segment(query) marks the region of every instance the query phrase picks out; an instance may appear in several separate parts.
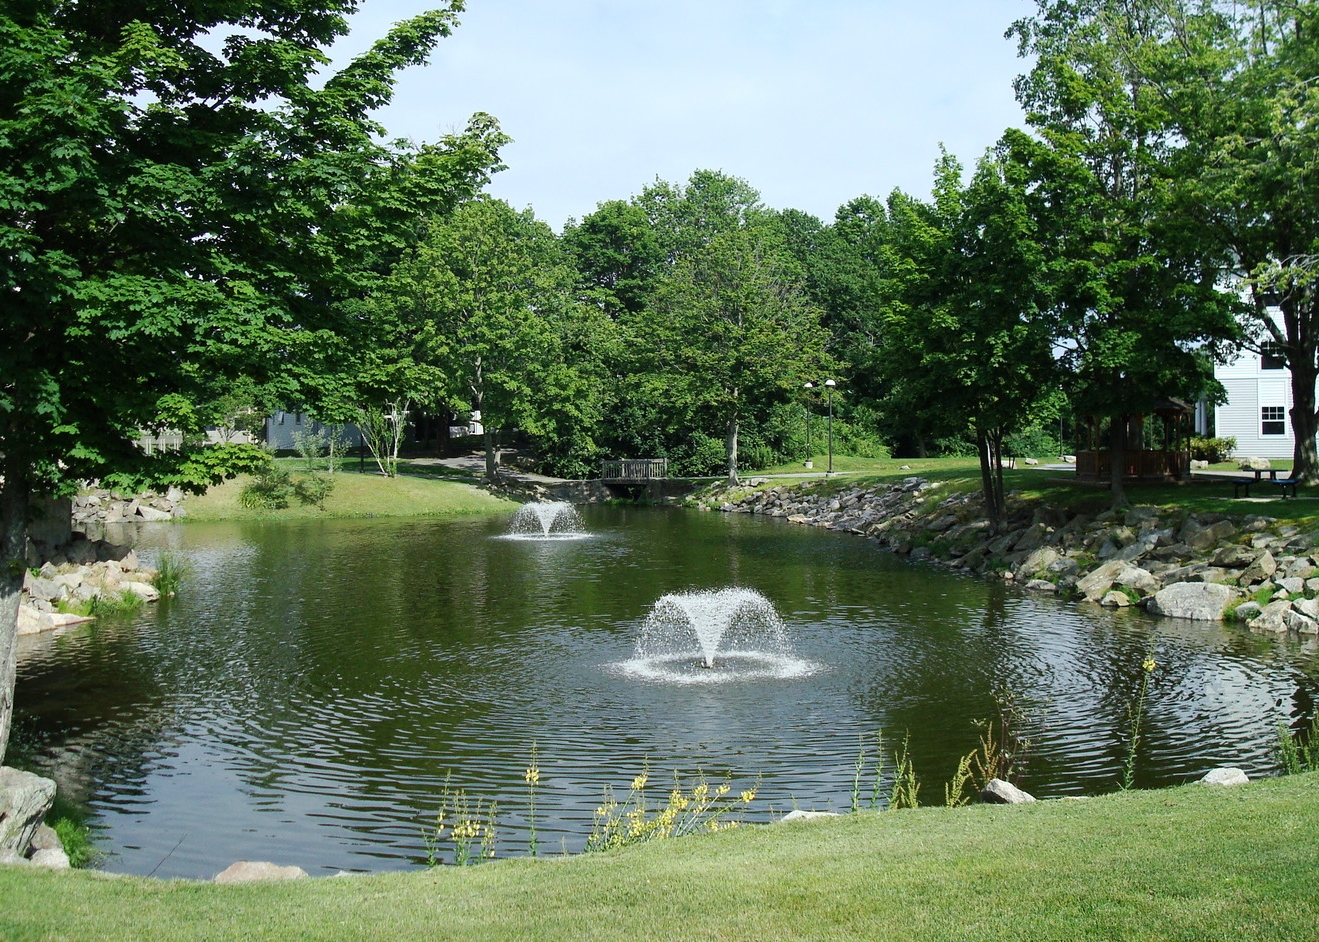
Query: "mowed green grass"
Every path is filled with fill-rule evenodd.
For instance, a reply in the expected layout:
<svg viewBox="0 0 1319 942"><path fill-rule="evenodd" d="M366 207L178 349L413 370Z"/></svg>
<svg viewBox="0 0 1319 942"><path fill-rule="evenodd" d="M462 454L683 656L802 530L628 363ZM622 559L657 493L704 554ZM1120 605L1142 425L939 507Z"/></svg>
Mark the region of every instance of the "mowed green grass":
<svg viewBox="0 0 1319 942"><path fill-rule="evenodd" d="M1187 513L1267 516L1308 529L1319 528L1319 489L1300 487L1297 499L1283 499L1279 488L1264 481L1252 486L1252 499L1237 499L1230 481L1198 476L1185 483L1128 483L1124 488L1130 504L1184 509ZM826 481L822 476L827 460L815 459L815 468L808 472L800 462L744 474L746 479L767 475L814 475L820 487L841 490L878 483L893 483L915 475L940 484L940 494L979 490L982 485L977 458L867 459L834 455L834 466L837 476ZM1004 487L1024 500L1034 500L1094 515L1112 506L1109 486L1077 483L1068 471L1028 466L1019 460L1017 468L1004 470ZM1236 463L1226 463L1207 469L1211 472L1235 471ZM773 478L769 487L792 483L794 478ZM1283 471L1291 466L1288 460L1273 463ZM1042 464L1058 461L1044 458Z"/></svg>
<svg viewBox="0 0 1319 942"><path fill-rule="evenodd" d="M185 499L186 520L208 521L223 520L267 520L336 517L362 517L435 516L509 512L516 504L468 484L406 475L388 478L378 474L341 471L332 476L334 489L325 502L325 510L293 500L290 507L277 510L251 510L238 505L238 495L250 478L241 476L210 489L205 495L190 496Z"/></svg>
<svg viewBox="0 0 1319 942"><path fill-rule="evenodd" d="M0 868L0 937L9 940L390 940L777 940L1020 940L1026 942L1093 940L1250 940L1312 940L1319 936L1319 773L1224 788L1197 786L1023 805L873 812L795 824L762 826L658 842L599 855L501 860L475 867L240 886Z"/></svg>

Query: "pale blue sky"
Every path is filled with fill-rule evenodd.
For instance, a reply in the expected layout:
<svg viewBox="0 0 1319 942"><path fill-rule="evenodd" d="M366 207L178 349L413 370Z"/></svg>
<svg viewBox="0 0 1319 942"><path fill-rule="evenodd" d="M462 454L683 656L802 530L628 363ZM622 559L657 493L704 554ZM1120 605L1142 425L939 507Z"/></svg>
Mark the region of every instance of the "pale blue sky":
<svg viewBox="0 0 1319 942"><path fill-rule="evenodd" d="M462 126L473 111L488 111L515 140L504 152L509 169L497 175L489 191L520 208L528 206L558 230L568 217L581 218L603 200L629 198L655 179L685 181L696 168L718 169L749 181L770 207L802 209L829 221L840 204L863 193L884 197L895 187L926 196L941 142L969 167L1009 127L1023 124L1010 83L1025 67L1004 30L1036 7L1029 0L528 0L469 0L459 28L438 46L429 66L403 74L395 103L380 116L392 135L428 141ZM365 0L351 34L335 51L349 55L383 33L390 23L427 9L426 0Z"/></svg>

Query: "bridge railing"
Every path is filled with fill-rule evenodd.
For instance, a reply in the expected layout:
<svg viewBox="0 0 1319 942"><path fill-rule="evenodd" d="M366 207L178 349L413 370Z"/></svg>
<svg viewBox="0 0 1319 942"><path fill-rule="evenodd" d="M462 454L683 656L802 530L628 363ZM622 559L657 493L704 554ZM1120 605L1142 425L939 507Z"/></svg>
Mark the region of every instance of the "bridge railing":
<svg viewBox="0 0 1319 942"><path fill-rule="evenodd" d="M619 481L626 482L660 480L668 477L668 458L660 459L633 459L607 460L602 462L601 479L605 481Z"/></svg>

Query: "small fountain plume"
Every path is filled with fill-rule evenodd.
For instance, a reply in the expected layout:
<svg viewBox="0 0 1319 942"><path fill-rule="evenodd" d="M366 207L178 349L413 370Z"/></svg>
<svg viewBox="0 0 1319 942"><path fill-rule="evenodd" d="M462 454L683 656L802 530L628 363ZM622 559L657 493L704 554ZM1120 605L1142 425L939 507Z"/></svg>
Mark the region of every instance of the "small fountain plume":
<svg viewBox="0 0 1319 942"><path fill-rule="evenodd" d="M574 506L567 502L536 502L525 504L515 513L509 527L508 536L523 539L579 539L586 536L583 521Z"/></svg>

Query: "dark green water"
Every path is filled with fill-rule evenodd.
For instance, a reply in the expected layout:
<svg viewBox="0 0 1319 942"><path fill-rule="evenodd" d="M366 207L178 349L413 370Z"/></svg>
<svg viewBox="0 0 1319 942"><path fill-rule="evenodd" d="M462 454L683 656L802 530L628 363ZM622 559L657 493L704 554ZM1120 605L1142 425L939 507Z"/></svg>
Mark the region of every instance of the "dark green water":
<svg viewBox="0 0 1319 942"><path fill-rule="evenodd" d="M499 856L526 854L526 768L533 743L539 750L538 828L542 851L580 850L606 785L621 792L648 763L658 801L673 770L734 776L735 791L762 780L750 821L792 809L848 810L858 749L882 728L890 741L908 733L923 800L938 804L959 757L977 744L973 721L993 714L995 690L1007 689L1028 704L1033 751L1021 786L1041 797L1114 791L1125 753L1126 717L1150 651L1158 661L1148 702L1136 784L1144 788L1184 782L1219 764L1270 774L1276 721L1312 711L1319 680L1316 648L1257 638L1235 629L1079 608L893 557L865 540L748 516L594 507L583 509L591 539L544 543L502 539L508 520L329 521L274 525L155 525L138 534L145 557L170 549L193 567L181 596L125 620L105 622L25 646L19 671L17 736L67 791L89 802L110 870L208 878L236 859L266 859L320 873L414 867L426 859L422 835L446 784L498 804ZM640 680L623 671L648 610L666 592L730 586L753 588L774 602L799 656L817 667L805 677L694 685Z"/></svg>

